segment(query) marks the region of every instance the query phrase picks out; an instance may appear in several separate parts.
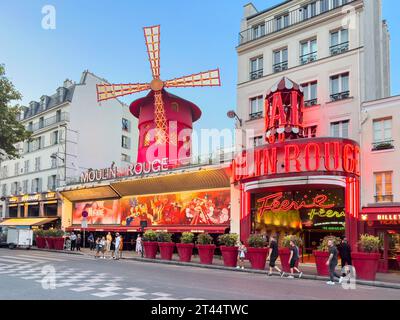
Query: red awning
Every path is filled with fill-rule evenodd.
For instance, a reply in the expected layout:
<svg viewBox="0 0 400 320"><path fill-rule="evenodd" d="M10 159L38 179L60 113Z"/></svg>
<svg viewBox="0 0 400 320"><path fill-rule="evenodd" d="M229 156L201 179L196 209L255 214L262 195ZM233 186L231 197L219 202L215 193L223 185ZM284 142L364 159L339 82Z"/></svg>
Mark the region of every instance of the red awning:
<svg viewBox="0 0 400 320"><path fill-rule="evenodd" d="M364 207L361 213L364 214L400 214L400 207Z"/></svg>
<svg viewBox="0 0 400 320"><path fill-rule="evenodd" d="M145 230L164 231L174 233L188 232L197 233L203 233L222 234L230 227L227 225L220 226L154 226L145 228ZM106 226L91 226L85 229L86 232L140 232L140 227L134 227L112 226ZM67 232L77 231L81 232L84 230L79 226L73 226L65 228Z"/></svg>
<svg viewBox="0 0 400 320"><path fill-rule="evenodd" d="M139 227L135 228L118 226L91 226L89 227L84 229L87 232L138 232L140 228ZM83 232L83 227L77 226L70 226L72 227L67 227L66 230L68 232L76 231Z"/></svg>

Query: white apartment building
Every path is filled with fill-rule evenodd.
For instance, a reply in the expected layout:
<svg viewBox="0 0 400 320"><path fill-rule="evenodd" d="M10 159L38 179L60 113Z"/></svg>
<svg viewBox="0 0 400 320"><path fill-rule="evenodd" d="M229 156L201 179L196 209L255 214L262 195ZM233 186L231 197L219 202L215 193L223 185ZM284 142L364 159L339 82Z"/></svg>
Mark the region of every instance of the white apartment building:
<svg viewBox="0 0 400 320"><path fill-rule="evenodd" d="M362 102L390 96L389 65L389 35L386 23L381 16L381 1L343 0L291 0L259 12L251 3L245 6L237 50L238 60L237 115L242 120L242 134L237 136L237 147L255 146L264 143L263 102L267 91L283 77L287 77L293 81L303 86L305 93L304 123L306 127L306 136L334 136L347 137L360 142L360 107ZM247 128L255 131L246 135L243 132Z"/></svg>
<svg viewBox="0 0 400 320"><path fill-rule="evenodd" d="M136 161L137 143L137 119L131 115L128 106L116 99L99 103L97 101L96 85L108 82L88 71L84 71L78 84L67 79L52 96L42 95L39 102L32 101L21 116L20 121L33 133L31 141L18 144L22 157L18 159L0 162L0 217L46 217L58 215L58 197L56 188L73 182L82 172L92 168L103 168L110 167L113 163L117 166L126 166L132 161Z"/></svg>

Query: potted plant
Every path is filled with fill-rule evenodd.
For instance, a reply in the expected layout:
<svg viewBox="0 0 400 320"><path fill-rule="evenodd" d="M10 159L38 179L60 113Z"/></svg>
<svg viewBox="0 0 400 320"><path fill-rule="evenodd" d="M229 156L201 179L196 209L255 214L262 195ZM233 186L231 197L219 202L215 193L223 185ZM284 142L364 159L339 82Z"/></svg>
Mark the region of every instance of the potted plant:
<svg viewBox="0 0 400 320"><path fill-rule="evenodd" d="M34 231L35 239L35 240L37 248L45 248L46 244L44 236L45 233L43 229L38 229Z"/></svg>
<svg viewBox="0 0 400 320"><path fill-rule="evenodd" d="M397 261L400 268L400 254L398 254L396 258Z"/></svg>
<svg viewBox="0 0 400 320"><path fill-rule="evenodd" d="M248 258L250 262L253 269L261 270L265 269L267 254L268 256L269 248L264 247L266 246L266 241L262 235L258 235L254 234L249 237L248 242L248 248L247 250Z"/></svg>
<svg viewBox="0 0 400 320"><path fill-rule="evenodd" d="M206 233L198 234L196 247L198 250L201 264L212 264L214 253L216 247L213 243L213 239L210 235Z"/></svg>
<svg viewBox="0 0 400 320"><path fill-rule="evenodd" d="M176 244L179 256L180 261L185 262L190 262L191 260L193 250L194 246L193 239L194 241L194 234L190 232L183 232L180 241L181 242Z"/></svg>
<svg viewBox="0 0 400 320"><path fill-rule="evenodd" d="M54 249L54 245L53 236L54 232L53 229L49 229L44 231L44 236L46 247L51 250Z"/></svg>
<svg viewBox="0 0 400 320"><path fill-rule="evenodd" d="M381 255L380 255L379 251L381 244L379 237L376 237L371 235L365 234L366 235L361 235L359 243L359 252L352 252L351 254L353 265L356 271L356 276L361 279L374 281L378 267L378 263Z"/></svg>
<svg viewBox="0 0 400 320"><path fill-rule="evenodd" d="M173 252L174 252L175 244L172 240L172 235L171 233L163 232L158 232L157 235L158 245L160 249L160 253L162 261L163 260L172 260Z"/></svg>
<svg viewBox="0 0 400 320"><path fill-rule="evenodd" d="M51 235L53 244L53 249L58 250L63 250L64 248L64 244L65 240L64 237L64 233L63 231L59 229L54 229L56 230L53 230Z"/></svg>
<svg viewBox="0 0 400 320"><path fill-rule="evenodd" d="M329 252L328 241L331 240L333 241L335 246L338 246L340 243L340 238L333 236L325 236L322 240L318 248L318 249L313 251L313 254L315 258L317 273L320 276L328 276L329 274L329 269L326 263L329 257Z"/></svg>
<svg viewBox="0 0 400 320"><path fill-rule="evenodd" d="M238 248L237 244L238 240L238 234L233 233L231 234L224 234L219 236L218 238L220 245L221 243L220 249L223 257L224 265L224 266L229 267L236 267L237 265L238 253Z"/></svg>
<svg viewBox="0 0 400 320"><path fill-rule="evenodd" d="M293 235L288 235L283 238L282 246L283 247L279 249L279 255L283 271L287 273L290 272L290 266L289 262L290 254L290 241L292 241L300 248L302 244L302 241L300 237ZM296 267L298 267L298 262L297 260Z"/></svg>
<svg viewBox="0 0 400 320"><path fill-rule="evenodd" d="M143 238L143 245L144 249L145 257L149 259L155 259L156 257L157 252L158 248L157 237L157 233L152 230L148 230L144 233Z"/></svg>

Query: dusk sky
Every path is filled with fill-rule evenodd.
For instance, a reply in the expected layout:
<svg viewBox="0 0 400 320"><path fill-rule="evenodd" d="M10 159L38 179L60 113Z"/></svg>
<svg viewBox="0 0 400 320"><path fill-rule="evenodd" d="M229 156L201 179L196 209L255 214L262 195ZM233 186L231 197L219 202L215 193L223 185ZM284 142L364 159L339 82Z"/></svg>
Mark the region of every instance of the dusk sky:
<svg viewBox="0 0 400 320"><path fill-rule="evenodd" d="M233 128L233 120L226 118L226 112L236 107L237 58L235 49L244 5L249 0L206 0L198 1L176 0L155 0L151 1L123 0L108 1L92 0L79 1L75 0L0 0L0 62L5 64L7 73L17 88L24 95L22 103L26 105L33 100L39 100L43 94L52 95L66 78L79 82L82 71L87 69L113 83L146 82L152 80L145 47L142 27L161 23L161 78L165 80L176 77L219 67L221 71L222 88L196 88L170 89L171 92L196 103L203 110L203 116L195 128ZM399 0L383 0L383 18L388 20L391 38L392 95L400 94L400 60L394 58L400 55L400 26L398 16ZM46 30L41 27L42 15L41 10L44 5L53 5L56 9L56 30ZM254 0L253 3L260 11L282 1L281 0ZM144 94L124 97L123 102L129 103Z"/></svg>

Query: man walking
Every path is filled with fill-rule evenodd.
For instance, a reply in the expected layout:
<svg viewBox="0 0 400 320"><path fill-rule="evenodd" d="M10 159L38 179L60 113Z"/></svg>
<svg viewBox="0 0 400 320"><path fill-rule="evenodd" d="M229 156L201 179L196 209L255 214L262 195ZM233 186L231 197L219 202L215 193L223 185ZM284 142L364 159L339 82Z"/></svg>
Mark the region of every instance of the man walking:
<svg viewBox="0 0 400 320"><path fill-rule="evenodd" d="M72 232L70 237L71 243L71 251L74 251L76 247L76 243L77 237L74 232Z"/></svg>
<svg viewBox="0 0 400 320"><path fill-rule="evenodd" d="M119 233L116 233L115 240L115 249L114 256L113 258L117 260L119 260L120 241L121 241Z"/></svg>
<svg viewBox="0 0 400 320"><path fill-rule="evenodd" d="M112 236L110 232L109 231L106 237L106 251L109 252L111 248L112 238Z"/></svg>
<svg viewBox="0 0 400 320"><path fill-rule="evenodd" d="M336 267L338 263L338 251L335 245L334 244L333 240L328 240L329 253L329 257L326 263L327 266L329 266L330 281L327 282L328 285L333 285L335 284L334 279L335 281L335 277L339 279L339 283L342 283L343 279L343 278L338 275L335 270Z"/></svg>
<svg viewBox="0 0 400 320"><path fill-rule="evenodd" d="M93 251L95 247L95 241L93 233L89 233L91 234L88 237L88 238L90 250L91 251Z"/></svg>
<svg viewBox="0 0 400 320"><path fill-rule="evenodd" d="M290 274L288 278L294 278L294 270L299 273L299 278L301 278L303 274L296 266L297 263L299 259L299 249L295 244L293 240L291 240L290 243L290 256L289 260L290 266Z"/></svg>
<svg viewBox="0 0 400 320"><path fill-rule="evenodd" d="M269 271L268 276L272 276L273 272L273 269L276 269L279 273L282 278L284 276L284 272L277 267L276 265L276 261L279 255L278 252L278 244L276 238L277 237L273 235L272 234L270 238L270 242L269 249L270 247L269 254L267 260L268 261L269 259Z"/></svg>
<svg viewBox="0 0 400 320"><path fill-rule="evenodd" d="M347 238L343 238L343 239L341 242L341 244L338 249L341 259L341 263L342 271L346 266L350 266L352 265L351 252L351 248L349 244L348 243ZM344 274L343 272L342 276L346 276L345 272Z"/></svg>

